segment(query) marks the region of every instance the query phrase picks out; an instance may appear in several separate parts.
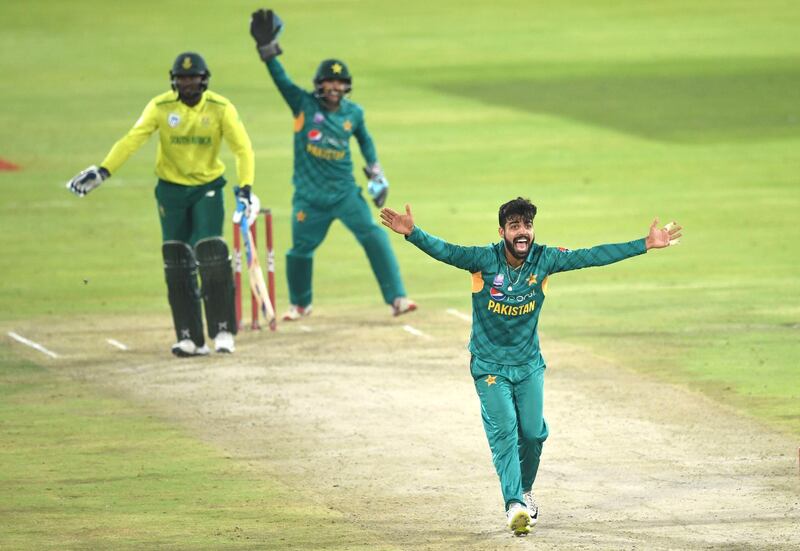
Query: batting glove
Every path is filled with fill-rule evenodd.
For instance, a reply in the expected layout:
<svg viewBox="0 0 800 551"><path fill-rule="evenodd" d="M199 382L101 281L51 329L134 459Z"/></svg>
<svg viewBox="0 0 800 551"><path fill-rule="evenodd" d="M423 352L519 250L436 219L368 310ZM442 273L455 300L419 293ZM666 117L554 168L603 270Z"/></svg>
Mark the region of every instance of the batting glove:
<svg viewBox="0 0 800 551"><path fill-rule="evenodd" d="M98 167L93 165L84 170L67 182L66 188L74 194L80 197L83 197L94 189L100 186L104 181L110 177L109 171L103 167Z"/></svg>
<svg viewBox="0 0 800 551"><path fill-rule="evenodd" d="M244 216L246 217L248 226L256 219L260 211L260 199L252 192L250 184L240 187L234 187L234 193L236 197L237 205L233 217L233 222L239 224Z"/></svg>

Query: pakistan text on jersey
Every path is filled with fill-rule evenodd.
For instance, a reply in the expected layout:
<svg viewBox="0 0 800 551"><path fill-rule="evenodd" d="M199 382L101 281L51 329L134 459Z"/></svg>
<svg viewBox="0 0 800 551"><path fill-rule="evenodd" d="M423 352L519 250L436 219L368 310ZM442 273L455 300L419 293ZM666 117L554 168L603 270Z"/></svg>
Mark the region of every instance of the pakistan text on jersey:
<svg viewBox="0 0 800 551"><path fill-rule="evenodd" d="M170 136L170 144L183 145L202 145L204 146L212 144L212 138L209 136Z"/></svg>
<svg viewBox="0 0 800 551"><path fill-rule="evenodd" d="M346 153L345 151L341 151L323 148L321 148L312 144L306 144L306 151L315 157L327 160L341 160L345 157Z"/></svg>
<svg viewBox="0 0 800 551"><path fill-rule="evenodd" d="M527 314L535 310L536 302L532 301L523 305L517 306L513 306L499 303L493 300L489 300L487 309L496 314L511 316L517 316Z"/></svg>

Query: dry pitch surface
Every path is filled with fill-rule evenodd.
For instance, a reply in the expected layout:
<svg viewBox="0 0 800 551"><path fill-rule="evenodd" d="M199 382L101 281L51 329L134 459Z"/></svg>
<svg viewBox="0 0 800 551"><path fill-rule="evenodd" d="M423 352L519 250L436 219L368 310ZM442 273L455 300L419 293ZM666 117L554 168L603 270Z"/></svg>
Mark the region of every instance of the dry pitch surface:
<svg viewBox="0 0 800 551"><path fill-rule="evenodd" d="M88 380L138 401L237 459L296 490L298 499L342 512L347 520L375 535L385 546L406 549L565 549L800 548L800 485L796 442L691 391L647 379L585 351L542 336L547 365L545 413L551 428L535 490L541 507L540 524L528 538L512 538L505 528L499 487L481 425L478 401L468 371L468 322L444 311L425 310L394 320L383 310L337 313L322 308L304 322L280 325L277 333L247 331L240 335L235 355L181 360L170 357L168 318L71 321L54 325L17 324L2 331L16 331L61 354L53 360L27 348L21 353L73 377ZM131 348L124 352L105 341L112 338ZM418 336L402 328L408 323L423 334Z"/></svg>

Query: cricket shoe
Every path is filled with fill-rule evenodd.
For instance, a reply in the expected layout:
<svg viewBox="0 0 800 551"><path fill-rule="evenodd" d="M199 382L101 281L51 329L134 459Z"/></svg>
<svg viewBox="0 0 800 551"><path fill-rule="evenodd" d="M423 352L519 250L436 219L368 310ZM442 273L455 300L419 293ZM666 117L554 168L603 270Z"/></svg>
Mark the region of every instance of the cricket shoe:
<svg viewBox="0 0 800 551"><path fill-rule="evenodd" d="M512 503L507 512L507 520L508 528L513 532L515 536L522 536L527 535L530 531L531 522L531 517L526 506L517 502Z"/></svg>
<svg viewBox="0 0 800 551"><path fill-rule="evenodd" d="M394 301L392 306L393 316L398 316L407 313L415 311L417 307L416 303L406 297L397 297Z"/></svg>
<svg viewBox="0 0 800 551"><path fill-rule="evenodd" d="M235 349L234 338L233 334L227 331L221 331L216 335L215 340L215 351L218 353L233 353Z"/></svg>
<svg viewBox="0 0 800 551"><path fill-rule="evenodd" d="M538 519L538 514L539 510L534 497L532 490L523 493L523 498L528 509L531 519L531 526L533 526L537 523Z"/></svg>
<svg viewBox="0 0 800 551"><path fill-rule="evenodd" d="M296 321L302 318L311 315L312 311L312 304L305 307L298 306L292 304L287 312L283 314L282 321Z"/></svg>
<svg viewBox="0 0 800 551"><path fill-rule="evenodd" d="M181 357L204 356L209 354L210 352L209 348L205 345L198 347L191 339L183 339L173 345L171 349L172 353L177 357Z"/></svg>

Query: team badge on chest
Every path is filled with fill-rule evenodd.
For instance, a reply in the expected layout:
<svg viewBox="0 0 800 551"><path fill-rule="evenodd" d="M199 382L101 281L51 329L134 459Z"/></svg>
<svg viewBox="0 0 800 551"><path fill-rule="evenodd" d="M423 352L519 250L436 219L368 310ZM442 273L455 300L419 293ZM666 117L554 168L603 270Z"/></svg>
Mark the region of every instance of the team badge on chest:
<svg viewBox="0 0 800 551"><path fill-rule="evenodd" d="M170 113L167 118L167 122L170 127L173 128L177 127L180 123L181 119L179 115L175 113Z"/></svg>

